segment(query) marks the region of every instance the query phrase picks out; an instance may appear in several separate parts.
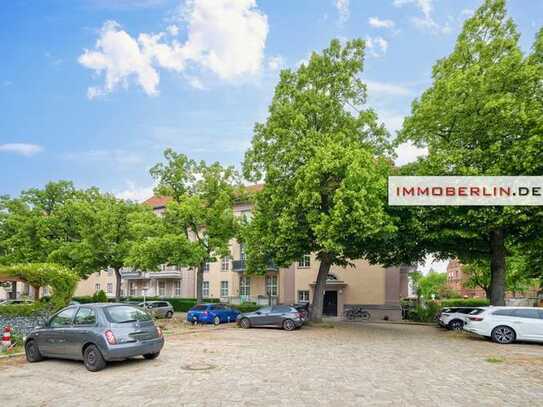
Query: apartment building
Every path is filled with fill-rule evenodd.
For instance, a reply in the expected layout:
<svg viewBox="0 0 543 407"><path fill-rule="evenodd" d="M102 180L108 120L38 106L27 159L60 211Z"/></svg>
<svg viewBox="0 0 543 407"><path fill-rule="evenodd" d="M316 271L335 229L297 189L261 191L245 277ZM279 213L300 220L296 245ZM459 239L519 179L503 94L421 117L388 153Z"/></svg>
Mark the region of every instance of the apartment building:
<svg viewBox="0 0 543 407"><path fill-rule="evenodd" d="M230 243L230 255L207 264L204 270L203 293L204 298L216 298L222 301L237 304L245 302L252 302L263 305L281 303L300 303L312 301L319 263L314 254L307 254L287 268L280 268L270 262L262 275L247 275L245 265L245 255L243 246L233 238ZM324 314L332 316L341 316L346 309L357 306L369 310L373 318L380 319L387 318L391 320L401 319L400 299L408 296L408 273L413 269L406 266L386 268L378 265L370 265L366 260L355 260L353 266L345 267L333 266L329 273L324 296ZM170 266L163 266L162 270L154 272L129 270L122 271L122 290L124 295L141 296L145 292L147 296L176 297L195 297L196 289L195 270ZM111 277L107 271L90 277L78 287L77 295L85 291L85 295L92 295L99 287L111 295L108 289ZM144 201L160 216L164 211L169 198L156 196ZM237 217L251 217L252 205L246 202L237 202L232 209ZM248 187L250 192L259 191L261 185Z"/></svg>

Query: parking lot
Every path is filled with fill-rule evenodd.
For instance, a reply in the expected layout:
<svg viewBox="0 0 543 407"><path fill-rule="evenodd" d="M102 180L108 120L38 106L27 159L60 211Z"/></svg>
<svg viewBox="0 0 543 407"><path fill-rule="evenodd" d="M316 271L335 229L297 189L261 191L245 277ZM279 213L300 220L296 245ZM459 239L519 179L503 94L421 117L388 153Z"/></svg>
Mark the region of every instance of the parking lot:
<svg viewBox="0 0 543 407"><path fill-rule="evenodd" d="M261 405L285 406L320 405L423 405L434 406L475 405L510 406L543 405L543 346L535 344L498 345L463 333L450 332L428 326L377 323L365 324L346 324L338 323L287 332L274 329L241 329L231 326L170 330L164 350L157 360L149 361L138 359L113 364L100 373L89 373L80 362L50 360L28 365L22 358L0 361L1 406L84 406L107 405L121 406L188 405L198 406Z"/></svg>

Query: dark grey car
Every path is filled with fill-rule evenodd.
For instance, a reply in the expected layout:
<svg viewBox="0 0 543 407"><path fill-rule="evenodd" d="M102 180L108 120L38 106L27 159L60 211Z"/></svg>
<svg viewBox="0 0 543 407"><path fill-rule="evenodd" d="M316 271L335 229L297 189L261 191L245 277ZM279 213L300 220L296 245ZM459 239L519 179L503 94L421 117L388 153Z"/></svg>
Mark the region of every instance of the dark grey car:
<svg viewBox="0 0 543 407"><path fill-rule="evenodd" d="M31 362L38 362L45 357L83 360L86 368L91 371L98 371L104 368L109 361L121 360L141 355L146 359L155 359L159 354L164 344L164 340L161 330L155 325L151 316L139 307L125 304L115 304L99 303L89 304L73 305L63 309L50 318L46 326L38 328L25 338L25 349L27 360Z"/></svg>
<svg viewBox="0 0 543 407"><path fill-rule="evenodd" d="M278 327L290 331L302 326L304 322L303 314L293 307L286 305L276 305L261 308L256 311L247 313L240 314L237 318L237 322L242 328L259 327Z"/></svg>

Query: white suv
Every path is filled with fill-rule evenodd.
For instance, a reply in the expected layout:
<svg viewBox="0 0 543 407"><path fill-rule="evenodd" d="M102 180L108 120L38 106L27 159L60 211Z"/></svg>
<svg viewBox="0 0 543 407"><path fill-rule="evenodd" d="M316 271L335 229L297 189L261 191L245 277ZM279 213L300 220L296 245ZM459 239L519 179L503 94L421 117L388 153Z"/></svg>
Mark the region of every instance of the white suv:
<svg viewBox="0 0 543 407"><path fill-rule="evenodd" d="M509 344L516 340L525 341L543 342L543 309L530 307L487 307L480 313L476 315L469 315L464 326L464 330L483 336L489 337L495 342L503 344Z"/></svg>

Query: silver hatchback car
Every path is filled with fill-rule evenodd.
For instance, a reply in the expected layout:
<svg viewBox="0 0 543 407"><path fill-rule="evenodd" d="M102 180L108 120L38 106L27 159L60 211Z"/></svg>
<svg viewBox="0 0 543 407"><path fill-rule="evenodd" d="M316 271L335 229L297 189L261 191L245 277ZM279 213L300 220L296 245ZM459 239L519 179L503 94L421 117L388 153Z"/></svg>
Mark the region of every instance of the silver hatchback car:
<svg viewBox="0 0 543 407"><path fill-rule="evenodd" d="M155 325L151 316L139 307L133 305L98 303L90 304L73 305L63 309L50 318L46 325L38 328L31 332L25 339L25 347L26 357L29 362L37 362L45 358L55 358L83 360L86 368L90 371L99 371L106 367L107 362L126 359L137 356L142 356L146 359L154 359L158 357L164 344L164 339L160 328Z"/></svg>
<svg viewBox="0 0 543 407"><path fill-rule="evenodd" d="M167 301L148 301L144 303L143 302L138 305L145 309L152 314L157 318L167 318L169 319L173 317L174 313L174 309L172 305Z"/></svg>

